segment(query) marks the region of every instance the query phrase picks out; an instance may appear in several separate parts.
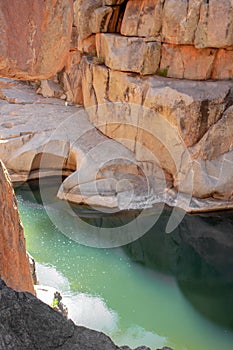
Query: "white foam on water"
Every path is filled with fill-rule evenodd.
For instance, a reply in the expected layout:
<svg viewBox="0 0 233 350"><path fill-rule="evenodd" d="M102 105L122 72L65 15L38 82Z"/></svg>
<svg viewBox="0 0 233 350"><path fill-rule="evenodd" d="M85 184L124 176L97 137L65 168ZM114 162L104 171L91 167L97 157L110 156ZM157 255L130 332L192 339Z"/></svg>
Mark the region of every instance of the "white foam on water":
<svg viewBox="0 0 233 350"><path fill-rule="evenodd" d="M75 324L93 329L98 331L102 331L108 334L119 346L123 345L127 345L133 348L137 347L141 344L146 345L152 348L161 348L167 344L167 339L164 337L146 330L138 325L133 325L124 331L120 329L120 326L117 313L109 308L105 302L101 297L83 293L75 293L71 292L68 279L65 277L52 266L36 263L36 268L38 279L43 286L38 286L38 297L42 300L50 305L52 301L55 289L62 293L62 302L68 307L68 318L72 319Z"/></svg>
<svg viewBox="0 0 233 350"><path fill-rule="evenodd" d="M65 291L69 291L70 289L69 281L68 280L64 275L57 271L55 267L47 265L39 264L41 263L36 262L36 273L40 284L41 284L52 287L62 292Z"/></svg>
<svg viewBox="0 0 233 350"><path fill-rule="evenodd" d="M118 336L113 338L119 346L126 345L130 346L130 347L134 348L139 346L139 344L143 345L147 344L145 345L154 349L161 348L165 346L168 342L167 338L159 335L155 333L148 331L141 327L136 325L132 325L131 327L127 329L124 333L116 335Z"/></svg>
<svg viewBox="0 0 233 350"><path fill-rule="evenodd" d="M39 281L43 286L49 286L56 289L62 293L62 302L68 307L68 318L72 319L77 325L81 325L93 329L110 333L116 330L117 326L117 313L107 307L106 303L100 297L82 293L73 293L70 291L70 287L68 279L58 272L55 267L39 264L41 263L36 263L36 270ZM46 299L41 290L40 289L40 298ZM51 299L51 295L47 295L47 299Z"/></svg>
<svg viewBox="0 0 233 350"><path fill-rule="evenodd" d="M101 298L97 296L93 296L86 294L82 293L74 295L63 293L63 300L64 304L68 307L69 312L69 316L77 325L81 325L93 329L105 332L110 333L114 332L117 328L118 317L116 312L108 308L105 302Z"/></svg>

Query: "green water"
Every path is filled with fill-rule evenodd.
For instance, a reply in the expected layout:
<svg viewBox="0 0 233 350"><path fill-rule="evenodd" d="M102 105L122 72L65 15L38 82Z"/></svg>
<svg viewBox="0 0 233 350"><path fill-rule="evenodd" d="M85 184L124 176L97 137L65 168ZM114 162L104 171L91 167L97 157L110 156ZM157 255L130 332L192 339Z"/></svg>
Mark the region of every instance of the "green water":
<svg viewBox="0 0 233 350"><path fill-rule="evenodd" d="M105 249L92 248L81 245L62 234L51 222L42 206L36 202L31 193L25 188L20 188L17 192L20 214L25 229L27 249L37 262L38 273L41 284L54 286L62 291L65 303L69 308L69 316L78 324L103 331L109 335L118 345L128 345L132 347L147 345L153 350L166 345L176 350L233 350L233 330L229 325L221 325L217 322L207 318L189 299L174 275L153 270L135 262L125 252L123 248ZM233 309L225 311L232 315ZM198 290L196 296L203 297Z"/></svg>

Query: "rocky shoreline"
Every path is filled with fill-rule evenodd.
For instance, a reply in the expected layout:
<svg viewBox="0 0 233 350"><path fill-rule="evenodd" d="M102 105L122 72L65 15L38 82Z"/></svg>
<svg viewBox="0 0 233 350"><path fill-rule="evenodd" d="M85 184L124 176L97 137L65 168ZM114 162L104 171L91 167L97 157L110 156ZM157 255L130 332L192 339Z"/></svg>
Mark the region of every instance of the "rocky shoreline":
<svg viewBox="0 0 233 350"><path fill-rule="evenodd" d="M3 280L0 279L0 345L0 349L5 350L32 350L41 349L45 350L50 349L73 350L77 349L82 350L131 350L128 346L119 347L114 344L109 337L102 333L76 325L70 320L68 320L59 313L29 293L23 292L17 292L6 286ZM150 350L148 347L142 346L134 350ZM168 348L163 348L163 350L172 350Z"/></svg>

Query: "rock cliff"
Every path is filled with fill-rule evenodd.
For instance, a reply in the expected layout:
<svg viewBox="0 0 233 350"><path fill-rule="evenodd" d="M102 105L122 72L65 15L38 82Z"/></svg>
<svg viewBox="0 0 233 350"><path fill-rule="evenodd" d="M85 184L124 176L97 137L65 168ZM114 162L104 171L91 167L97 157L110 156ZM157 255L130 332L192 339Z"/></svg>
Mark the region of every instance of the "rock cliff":
<svg viewBox="0 0 233 350"><path fill-rule="evenodd" d="M0 239L1 243L0 248L0 277L4 279L9 286L19 291L26 291L34 293L34 291L28 258L25 248L25 241L23 229L20 220L17 208L17 204L13 189L6 168L0 160Z"/></svg>
<svg viewBox="0 0 233 350"><path fill-rule="evenodd" d="M19 2L14 0L10 3L6 0L2 0L0 6L0 71L2 75L28 80L42 78L40 79L51 77L63 68L65 62L69 51L70 40L72 27L72 15L73 11L72 6L73 0L56 0L42 1L24 0Z"/></svg>
<svg viewBox="0 0 233 350"><path fill-rule="evenodd" d="M61 96L71 102L85 105L91 123L104 134L122 144L132 152L136 166L149 184L147 195L160 196L161 191L167 195L162 200L171 204L180 206L190 211L219 209L233 207L232 191L233 155L232 151L233 71L233 6L230 0L129 0L67 1L63 0L39 5L31 15L29 7L22 3L17 4L19 12L25 9L25 15L28 10L32 20L26 23L23 16L17 23L17 28L21 25L24 29L20 38L11 35L11 12L7 10L9 5L3 0L0 10L1 23L6 23L0 46L0 74L23 79L45 79L57 73L54 81L42 81L37 84L38 92L45 96ZM81 184L77 181L67 182L65 192L74 199L73 193ZM18 46L22 37L26 46L23 52ZM88 183L100 178L93 172ZM37 58L34 62L31 58L32 52ZM181 193L183 204L177 199ZM60 92L57 82L63 87ZM13 50L14 45L20 49ZM76 195L75 201L80 202ZM26 65L21 67L23 61Z"/></svg>

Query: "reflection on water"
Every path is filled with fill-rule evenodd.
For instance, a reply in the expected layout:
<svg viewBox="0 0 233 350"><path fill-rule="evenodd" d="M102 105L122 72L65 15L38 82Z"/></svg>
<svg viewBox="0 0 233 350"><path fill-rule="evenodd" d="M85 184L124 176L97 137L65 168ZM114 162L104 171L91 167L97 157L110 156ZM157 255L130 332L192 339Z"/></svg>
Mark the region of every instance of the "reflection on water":
<svg viewBox="0 0 233 350"><path fill-rule="evenodd" d="M63 292L65 301L72 311L70 315L77 323L105 331L120 345L127 344L134 347L144 344L154 349L161 347L166 344L177 350L185 349L190 350L232 350L233 346L233 212L187 215L177 229L172 234L163 234L170 214L168 207L164 210L163 214L153 228L141 238L134 242L118 249L99 249L83 246L65 236L52 224L42 206L36 203L32 193L24 187L18 190L19 206L26 233L28 250L40 264L40 282L58 287ZM122 224L136 216L137 212L120 213L122 215L102 215L83 207L74 208L85 221L92 225L109 227ZM57 215L63 216L58 210ZM70 222L75 218L71 215Z"/></svg>
<svg viewBox="0 0 233 350"><path fill-rule="evenodd" d="M169 215L170 210L166 209L160 219L150 231L140 239L132 243L124 248L131 258L161 272L175 276L179 286L184 295L192 304L197 309L207 317L216 322L232 329L233 329L233 211L221 212L196 215L186 215L182 222L177 229L170 234L165 235L164 232Z"/></svg>

